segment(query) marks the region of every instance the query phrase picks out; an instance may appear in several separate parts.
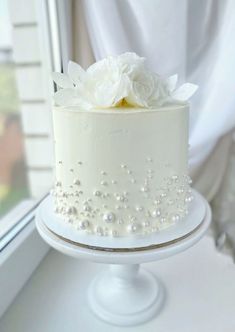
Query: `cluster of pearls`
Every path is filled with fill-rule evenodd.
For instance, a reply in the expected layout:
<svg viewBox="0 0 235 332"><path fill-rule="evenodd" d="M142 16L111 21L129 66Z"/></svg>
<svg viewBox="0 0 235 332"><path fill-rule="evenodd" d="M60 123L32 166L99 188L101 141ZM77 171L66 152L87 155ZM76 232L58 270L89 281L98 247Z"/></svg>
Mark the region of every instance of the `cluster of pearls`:
<svg viewBox="0 0 235 332"><path fill-rule="evenodd" d="M127 178L131 191L120 191L121 186L116 179L110 178L106 170L100 170L100 176L92 193L88 197L85 189L87 188L81 184L81 180L75 176L77 174L76 167L68 169L70 177L74 177L67 190L63 190L63 183L59 180L55 182L55 188L51 193L55 198L56 202L55 213L59 214L73 226L88 233L94 233L101 236L119 236L125 233L145 234L158 231L162 227L179 222L187 213L187 205L192 202L193 196L189 186L192 180L186 175L173 174L165 178L165 184L158 188L154 188L155 180L155 176L157 180L157 174L153 159L149 155L146 159L146 174L143 180L136 178L135 172L126 164L120 164L120 170L122 175ZM139 196L139 201L133 202L131 195L133 189L135 192L135 200ZM77 162L78 167L84 165L82 161ZM59 165L63 165L62 161L58 161ZM170 164L164 165L170 169Z"/></svg>

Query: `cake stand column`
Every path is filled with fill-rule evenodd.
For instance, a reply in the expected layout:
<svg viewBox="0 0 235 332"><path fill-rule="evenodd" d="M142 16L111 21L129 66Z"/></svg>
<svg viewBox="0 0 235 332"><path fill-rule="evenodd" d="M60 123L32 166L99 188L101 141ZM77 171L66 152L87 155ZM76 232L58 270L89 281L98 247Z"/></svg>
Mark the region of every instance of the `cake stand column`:
<svg viewBox="0 0 235 332"><path fill-rule="evenodd" d="M164 290L162 284L158 281L156 277L149 272L141 268L139 264L133 264L120 265L111 265L103 272L98 275L92 282L89 288L88 296L89 304L93 312L100 318L112 324L122 326L129 326L143 323L155 316L162 306L164 301Z"/></svg>

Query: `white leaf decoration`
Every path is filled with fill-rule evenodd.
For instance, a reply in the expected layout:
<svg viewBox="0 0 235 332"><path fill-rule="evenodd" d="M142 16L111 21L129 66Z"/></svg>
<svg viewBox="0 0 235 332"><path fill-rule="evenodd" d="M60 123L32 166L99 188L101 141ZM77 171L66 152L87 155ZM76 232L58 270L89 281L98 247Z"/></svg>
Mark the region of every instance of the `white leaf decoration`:
<svg viewBox="0 0 235 332"><path fill-rule="evenodd" d="M76 63L72 61L69 61L68 68L68 75L70 79L75 85L79 85L84 79L86 74L85 70L79 65Z"/></svg>
<svg viewBox="0 0 235 332"><path fill-rule="evenodd" d="M69 77L65 74L64 74L57 72L53 72L52 75L52 77L54 81L59 87L64 88L71 88L73 87L73 83L70 81Z"/></svg>
<svg viewBox="0 0 235 332"><path fill-rule="evenodd" d="M175 90L178 79L178 75L176 74L174 75L173 75L167 78L167 83L169 91L171 92Z"/></svg>
<svg viewBox="0 0 235 332"><path fill-rule="evenodd" d="M172 97L173 98L180 101L186 101L195 93L198 88L198 86L194 84L190 83L185 83L180 87L174 91L173 91L171 95Z"/></svg>
<svg viewBox="0 0 235 332"><path fill-rule="evenodd" d="M71 106L73 103L73 101L75 93L74 89L68 88L66 89L61 89L56 92L54 96L54 100L57 105L62 106Z"/></svg>

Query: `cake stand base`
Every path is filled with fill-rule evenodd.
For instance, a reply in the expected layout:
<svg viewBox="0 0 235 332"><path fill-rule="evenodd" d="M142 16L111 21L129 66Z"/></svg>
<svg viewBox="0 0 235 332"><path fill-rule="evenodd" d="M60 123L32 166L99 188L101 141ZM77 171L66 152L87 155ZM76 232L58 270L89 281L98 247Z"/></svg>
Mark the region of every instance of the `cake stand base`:
<svg viewBox="0 0 235 332"><path fill-rule="evenodd" d="M163 284L153 275L140 267L139 264L163 259L179 253L189 248L199 241L205 234L209 226L211 219L211 211L209 206L205 199L198 193L194 208L201 211L204 206L204 215L199 217L195 213L188 220L189 223L195 223L195 218L199 218L196 223L197 227L191 232L180 238L162 243L155 243L155 247L146 247L134 249L127 249L123 251L101 249L97 249L71 241L56 234L48 228L46 214L41 213L47 206L42 204L39 208L36 218L37 229L44 240L57 250L67 255L92 261L109 264L108 269L103 272L92 281L88 291L88 302L91 309L99 318L111 324L122 326L128 326L141 324L146 322L157 315L163 306L166 292L164 290Z"/></svg>
<svg viewBox="0 0 235 332"><path fill-rule="evenodd" d="M88 291L88 298L89 304L93 312L101 319L110 323L121 326L128 326L137 325L148 321L158 313L162 307L164 302L164 289L161 283L154 275L143 269L137 264L132 264L130 265L110 265L108 269L96 277L92 282Z"/></svg>

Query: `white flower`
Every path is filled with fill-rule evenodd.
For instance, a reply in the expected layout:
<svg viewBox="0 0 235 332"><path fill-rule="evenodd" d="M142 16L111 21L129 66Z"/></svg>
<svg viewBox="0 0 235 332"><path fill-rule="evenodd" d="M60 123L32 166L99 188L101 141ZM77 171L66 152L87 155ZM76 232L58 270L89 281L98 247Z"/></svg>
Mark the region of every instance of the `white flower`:
<svg viewBox="0 0 235 332"><path fill-rule="evenodd" d="M149 71L145 66L145 58L138 56L134 53L127 52L119 56L110 56L92 65L85 71L77 64L73 62L69 62L68 69L68 75L59 73L53 73L53 79L60 88L55 94L55 104L63 106L75 106L81 109L108 108L118 106L124 101L131 106L149 108L155 108L166 104L186 101L196 91L197 86L187 83L176 89L177 74L167 79L163 79L158 75Z"/></svg>
<svg viewBox="0 0 235 332"><path fill-rule="evenodd" d="M116 106L119 102L127 96L129 88L130 83L127 75L122 72L120 67L114 57L109 57L96 63L88 68L87 73L85 84L85 88L89 93L90 99L94 107L104 107L104 108Z"/></svg>
<svg viewBox="0 0 235 332"><path fill-rule="evenodd" d="M138 67L133 69L131 73L130 71L129 77L131 84L128 96L124 99L128 102L127 103L133 106L148 107L149 105L149 101L155 90L155 83L154 76L149 72L141 68L138 68Z"/></svg>

